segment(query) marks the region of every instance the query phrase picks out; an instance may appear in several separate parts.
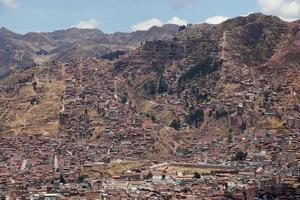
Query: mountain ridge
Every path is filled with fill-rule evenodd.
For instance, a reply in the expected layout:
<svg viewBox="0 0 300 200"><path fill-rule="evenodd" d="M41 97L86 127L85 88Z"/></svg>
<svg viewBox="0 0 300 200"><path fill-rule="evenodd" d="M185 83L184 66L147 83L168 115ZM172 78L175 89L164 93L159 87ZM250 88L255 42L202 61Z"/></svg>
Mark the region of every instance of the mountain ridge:
<svg viewBox="0 0 300 200"><path fill-rule="evenodd" d="M59 58L69 59L86 55L93 57L100 57L109 52L117 50L129 50L138 46L140 43L153 40L168 39L172 37L178 30L180 26L174 25L163 25L165 26L148 29L150 31L138 31L130 33L124 33L106 34L98 29L83 29L73 28L51 32L30 32L23 35L15 33L3 27L0 30L0 38L2 41L2 48L0 52L0 57L4 57L8 58L0 60L0 77L9 74L13 65L14 68L25 68L30 67L54 60L59 60Z"/></svg>

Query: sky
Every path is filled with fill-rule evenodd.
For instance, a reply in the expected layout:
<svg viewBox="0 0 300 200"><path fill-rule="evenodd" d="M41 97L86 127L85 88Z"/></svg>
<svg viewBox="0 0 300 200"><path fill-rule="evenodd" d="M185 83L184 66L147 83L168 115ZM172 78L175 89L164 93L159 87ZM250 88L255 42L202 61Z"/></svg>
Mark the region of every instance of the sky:
<svg viewBox="0 0 300 200"><path fill-rule="evenodd" d="M171 23L180 25L205 23L218 24L229 18L239 16L244 16L254 12L261 12L265 14L274 15L278 16L287 21L292 21L300 18L300 0L0 0L0 27L5 27L18 33L37 32L50 32L56 30L67 29L72 27L83 28L97 28L107 33L119 32L129 32L139 30L146 30L155 25L160 27L164 24Z"/></svg>

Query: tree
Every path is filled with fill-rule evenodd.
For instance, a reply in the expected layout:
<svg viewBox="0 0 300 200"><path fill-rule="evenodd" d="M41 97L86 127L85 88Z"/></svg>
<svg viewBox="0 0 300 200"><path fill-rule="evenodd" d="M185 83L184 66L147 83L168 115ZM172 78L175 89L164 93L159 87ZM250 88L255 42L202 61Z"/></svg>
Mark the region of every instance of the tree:
<svg viewBox="0 0 300 200"><path fill-rule="evenodd" d="M197 179L201 178L201 175L197 172L194 173L194 178Z"/></svg>
<svg viewBox="0 0 300 200"><path fill-rule="evenodd" d="M232 143L233 141L233 137L231 132L229 132L228 137L228 143Z"/></svg>
<svg viewBox="0 0 300 200"><path fill-rule="evenodd" d="M247 157L247 152L245 152L245 153L240 150L236 153L235 158L235 160L238 161L242 161L246 159Z"/></svg>
<svg viewBox="0 0 300 200"><path fill-rule="evenodd" d="M85 179L85 176L79 176L78 178L78 182L81 183L83 183Z"/></svg>
<svg viewBox="0 0 300 200"><path fill-rule="evenodd" d="M162 75L163 74L165 70L165 66L158 64L153 64L151 68L153 70L151 71L157 72L158 75Z"/></svg>
<svg viewBox="0 0 300 200"><path fill-rule="evenodd" d="M128 103L127 102L127 97L125 96L124 95L121 99L121 103L124 104Z"/></svg>
<svg viewBox="0 0 300 200"><path fill-rule="evenodd" d="M37 89L37 82L35 80L32 84L34 90L36 91Z"/></svg>
<svg viewBox="0 0 300 200"><path fill-rule="evenodd" d="M179 27L179 32L180 32L186 29L186 27L187 26L183 25Z"/></svg>
<svg viewBox="0 0 300 200"><path fill-rule="evenodd" d="M65 184L66 181L65 180L62 173L61 175L60 173L60 183Z"/></svg>
<svg viewBox="0 0 300 200"><path fill-rule="evenodd" d="M224 109L226 108L220 108L216 110L214 115L215 119L219 120L220 119L225 117L228 116L229 113Z"/></svg>
<svg viewBox="0 0 300 200"><path fill-rule="evenodd" d="M190 191L190 188L186 187L183 189L182 188L182 192L187 193Z"/></svg>
<svg viewBox="0 0 300 200"><path fill-rule="evenodd" d="M181 147L177 147L176 150L176 154L182 154L183 150Z"/></svg>
<svg viewBox="0 0 300 200"><path fill-rule="evenodd" d="M151 81L151 82L145 85L144 87L148 95L155 95L157 90L157 86L155 82L153 81Z"/></svg>
<svg viewBox="0 0 300 200"><path fill-rule="evenodd" d="M46 50L42 49L39 50L35 52L37 53L35 54L40 55L48 55L48 52Z"/></svg>
<svg viewBox="0 0 300 200"><path fill-rule="evenodd" d="M159 85L158 90L159 93L164 93L168 91L168 86L165 80L163 80L165 79L161 77L159 81Z"/></svg>
<svg viewBox="0 0 300 200"><path fill-rule="evenodd" d="M114 52L110 52L106 54L105 54L102 56L101 57L102 59L106 59L111 61L115 59L117 59L121 56L125 55L127 53L124 51L120 51L118 50Z"/></svg>
<svg viewBox="0 0 300 200"><path fill-rule="evenodd" d="M149 172L144 178L144 179L148 179L147 180L152 178L153 176L152 172Z"/></svg>
<svg viewBox="0 0 300 200"><path fill-rule="evenodd" d="M197 127L200 125L198 124L204 121L204 111L202 109L198 109L188 115L186 118L186 122L191 125L195 125Z"/></svg>
<svg viewBox="0 0 300 200"><path fill-rule="evenodd" d="M156 123L156 119L157 120L155 115L151 115L151 119L153 123Z"/></svg>
<svg viewBox="0 0 300 200"><path fill-rule="evenodd" d="M176 119L178 120L174 119L170 125L170 127L174 128L175 130L179 131L181 127L180 119Z"/></svg>
<svg viewBox="0 0 300 200"><path fill-rule="evenodd" d="M39 102L39 101L38 97L34 97L30 99L30 104L33 105L40 103Z"/></svg>
<svg viewBox="0 0 300 200"><path fill-rule="evenodd" d="M124 135L121 133L117 133L116 136L118 140L119 141L125 140L124 139Z"/></svg>
<svg viewBox="0 0 300 200"><path fill-rule="evenodd" d="M247 128L247 126L245 122L243 122L240 126L240 128L242 131L243 133Z"/></svg>
<svg viewBox="0 0 300 200"><path fill-rule="evenodd" d="M98 106L97 110L97 114L101 116L101 117L105 117L105 109L104 108L100 108L99 104Z"/></svg>
<svg viewBox="0 0 300 200"><path fill-rule="evenodd" d="M195 78L196 77L203 77L207 75L212 73L218 69L222 63L223 62L215 62L211 59L207 59L198 64L194 66L188 70L182 75L178 81L178 85L181 87L187 82Z"/></svg>

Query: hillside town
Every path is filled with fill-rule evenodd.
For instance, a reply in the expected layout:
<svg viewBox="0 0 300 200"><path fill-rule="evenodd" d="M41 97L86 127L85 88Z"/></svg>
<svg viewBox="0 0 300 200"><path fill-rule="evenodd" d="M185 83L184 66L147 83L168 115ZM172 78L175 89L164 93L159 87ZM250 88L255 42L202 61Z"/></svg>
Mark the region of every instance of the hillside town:
<svg viewBox="0 0 300 200"><path fill-rule="evenodd" d="M189 24L176 16L168 24L155 18L149 20L158 24L147 29L135 29L148 23L143 23L132 26L133 33L105 33L97 29L98 24L91 18L93 28L73 27L69 29L50 32L31 32L27 34L17 34L5 28L0 29L0 200L200 200L300 200L300 194L300 55L300 21L286 21L276 16L271 16L260 13L252 13L246 16L231 18L216 16L225 20L219 23ZM177 1L167 1L173 9L177 9ZM174 20L184 22L183 24L173 24ZM9 7L17 9L19 3ZM0 8L7 1L0 1Z"/></svg>
<svg viewBox="0 0 300 200"><path fill-rule="evenodd" d="M174 199L270 199L279 197L281 199L298 199L300 194L300 140L298 136L300 128L300 117L298 112L292 112L294 108L281 108L279 98L288 96L292 102L300 93L299 88L292 88L289 83L281 82L281 90L276 93L269 83L267 74L259 79L252 79L255 75L239 79L240 88L224 97L218 94L212 100L198 101L196 107L204 109L213 116L223 118L228 125L233 128L226 136L212 133L203 125L200 130L194 129L187 122L178 128L170 127L147 112L139 111L134 101L127 92L130 92L119 77L112 78L110 62L96 59L75 59L71 62L59 64L53 63L50 70L44 70L34 75L25 85L33 85L38 94L47 82L63 80L64 84L60 100L59 126L57 133L51 138L38 134L25 133L14 136L1 136L0 171L0 194L2 199ZM174 99L171 95L163 94L156 100L152 101L152 109L162 112L166 109L172 109L175 117L186 116L185 96ZM274 127L257 130L247 129L260 118L270 116L282 119L281 129ZM2 88L3 94L11 95L23 86L21 82L10 88ZM168 132L172 132L177 138L173 139L163 136ZM244 126L238 134L234 134L234 128ZM163 156L161 145L170 151ZM171 79L166 75L165 79L170 84ZM263 95L266 100L256 101ZM33 106L40 103L29 101Z"/></svg>

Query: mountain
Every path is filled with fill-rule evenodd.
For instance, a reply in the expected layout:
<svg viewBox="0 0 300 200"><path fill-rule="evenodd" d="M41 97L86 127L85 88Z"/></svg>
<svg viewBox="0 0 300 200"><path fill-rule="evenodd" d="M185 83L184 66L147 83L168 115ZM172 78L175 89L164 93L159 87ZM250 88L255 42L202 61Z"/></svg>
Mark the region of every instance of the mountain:
<svg viewBox="0 0 300 200"><path fill-rule="evenodd" d="M122 33L116 33L111 36L112 40L117 41L121 44L126 45L133 45L137 46L144 42L148 41L159 40L164 40L173 38L174 34L178 32L179 28L177 25L170 24L166 24L165 26L159 27L155 26L151 28L147 31L137 31L130 33L126 34Z"/></svg>
<svg viewBox="0 0 300 200"><path fill-rule="evenodd" d="M126 51L140 45L140 43L153 40L169 39L178 31L179 27L175 25L165 25L162 27L154 27L147 31L139 31L131 33L124 33L106 34L97 29L84 29L72 28L65 30L61 30L48 33L37 33L31 32L24 35L17 34L5 28L0 28L0 39L1 45L0 58L2 58L0 62L0 77L4 77L15 69L22 69L44 63L54 61L65 61L77 57L99 57L112 51L121 50Z"/></svg>
<svg viewBox="0 0 300 200"><path fill-rule="evenodd" d="M203 24L183 26L177 31L175 26L154 27L145 32L105 34L98 30L69 29L52 33L29 33L25 35L15 34L3 28L0 35L0 62L14 63L0 69L8 75L0 80L0 175L0 196L25 199L34 198L55 197L65 199L151 199L299 199L300 121L300 21L286 22L276 17L256 13L248 16L230 19L218 25ZM45 64L34 66L37 62Z"/></svg>
<svg viewBox="0 0 300 200"><path fill-rule="evenodd" d="M219 25L202 24L189 27L179 32L172 40L148 42L137 51L124 57L115 63L111 72L126 84L126 90L135 108L140 112L147 112L159 121L169 125L175 120L179 120L182 124L196 127L209 135L213 134L222 135L229 132L241 133L244 129L262 132L272 129L286 131L285 122L291 117L296 117L298 112L300 83L299 76L300 63L299 50L299 37L300 25L299 21L289 23L273 16L266 16L260 13L231 19ZM198 122L195 113L202 113Z"/></svg>
<svg viewBox="0 0 300 200"><path fill-rule="evenodd" d="M22 36L19 34L17 34L3 27L1 27L0 30L0 36L2 37L15 38L19 38Z"/></svg>
<svg viewBox="0 0 300 200"><path fill-rule="evenodd" d="M276 17L256 13L248 16L230 19L218 25L203 24L183 27L171 38L171 34L177 27L168 25L161 28L155 27L146 32L116 33L108 36L97 30L81 30L73 29L51 33L42 33L35 44L43 45L56 62L22 70L16 70L0 82L0 102L1 108L0 123L3 133L37 133L65 138L74 142L81 141L84 137L87 141L103 145L109 145L113 140L115 145L113 150L115 155L124 156L155 158L178 154L178 148L184 154L190 146L199 145L204 139L246 136L253 134L261 135L270 132L278 134L288 134L298 127L300 100L300 81L299 77L300 57L300 21L286 22ZM7 37L3 40L17 45L11 47L14 54L17 49L24 49L24 52L36 51L33 41L26 45L32 36L23 36L15 35L15 41ZM100 58L104 53L121 48L131 48L125 55L114 52L108 56L117 58L109 60ZM141 147L148 150L136 149L141 146L135 142L146 141ZM96 52L98 59L93 58ZM107 146L102 149L113 149ZM84 58L77 58L84 54Z"/></svg>
<svg viewBox="0 0 300 200"><path fill-rule="evenodd" d="M11 32L5 31L3 32L1 29L0 36L0 77L5 76L11 72L13 70L17 68L23 68L34 65L34 60L32 56L32 53L33 49L25 42L18 39L19 36L16 34L11 34Z"/></svg>
<svg viewBox="0 0 300 200"><path fill-rule="evenodd" d="M104 40L106 37L106 35L101 31L97 29L85 29L71 28L71 29L55 31L51 33L48 34L48 36L54 40L62 42L73 42L81 40L95 40L93 41L102 40L100 39ZM106 41L102 41L102 43L104 42Z"/></svg>

